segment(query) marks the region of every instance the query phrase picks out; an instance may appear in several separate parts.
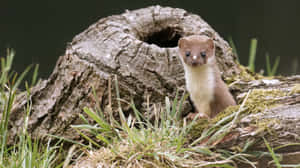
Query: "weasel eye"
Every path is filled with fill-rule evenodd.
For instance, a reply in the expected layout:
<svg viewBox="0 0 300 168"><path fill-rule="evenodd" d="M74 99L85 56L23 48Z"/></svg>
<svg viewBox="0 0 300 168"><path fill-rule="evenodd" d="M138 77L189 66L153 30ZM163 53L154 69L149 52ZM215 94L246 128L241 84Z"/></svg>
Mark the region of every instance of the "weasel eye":
<svg viewBox="0 0 300 168"><path fill-rule="evenodd" d="M204 58L206 57L206 52L204 51L199 54Z"/></svg>
<svg viewBox="0 0 300 168"><path fill-rule="evenodd" d="M189 57L191 53L190 51L186 51L185 54L188 58Z"/></svg>

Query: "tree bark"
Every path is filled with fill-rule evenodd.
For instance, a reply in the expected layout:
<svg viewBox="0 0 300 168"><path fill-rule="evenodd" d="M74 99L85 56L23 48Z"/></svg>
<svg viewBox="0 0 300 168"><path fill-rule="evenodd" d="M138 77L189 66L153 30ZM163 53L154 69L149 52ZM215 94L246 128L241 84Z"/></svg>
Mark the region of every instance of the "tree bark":
<svg viewBox="0 0 300 168"><path fill-rule="evenodd" d="M249 147L249 151L267 151L265 142L263 140L263 136L273 148L286 145L288 146L275 150L276 154L280 154L282 157L281 164L300 164L300 148L299 144L300 138L300 81L300 75L296 76L286 77L275 77L271 79L263 78L265 79L253 80L248 82L242 81L237 82L230 88L236 92L236 98L241 101L244 99L247 92L256 90L263 91L278 91L281 93L276 95L269 94L264 97L258 97L257 101L271 100L273 104L277 105L267 107L262 109L256 113L248 114L241 119L241 120L228 135L224 137L223 141L218 144L217 148L231 149L233 147L238 147L242 150L246 143L252 141L253 145ZM277 167L273 164L268 163L273 160L270 156L264 156L261 158L256 158L252 160L258 162L257 166L262 168L269 167ZM240 164L241 167L250 167L252 166Z"/></svg>
<svg viewBox="0 0 300 168"><path fill-rule="evenodd" d="M156 6L126 12L122 14L110 16L100 20L75 37L67 47L64 55L59 58L50 77L36 85L31 91L32 109L30 116L28 133L40 138L46 134L51 134L75 140L81 137L69 126L81 122L78 116L83 113L83 107L97 108L97 102L93 94L94 89L101 108L105 110L107 106L117 107L114 84L114 75L117 76L121 98L127 101L134 100L135 104L141 112L147 111L147 100L150 104L158 104L164 102L165 96L174 97L177 89L185 89L184 76L184 71L179 59L177 43L180 37L196 34L206 35L214 39L216 47L216 57L223 79L231 78L241 75L245 70L237 63L236 58L227 42L216 32L199 16L189 13L182 9ZM278 130L279 135L284 135L286 130L290 131L290 135L299 135L300 126L297 121L299 120L299 93L282 99L283 104L282 109L270 109L264 117L280 117L282 129ZM10 137L16 137L23 123L24 109L26 99L25 94L18 97L12 112ZM253 81L245 81L241 80L231 87L236 98L253 88L267 89L274 86L261 84L253 85ZM290 89L295 83L299 83L299 76L287 78L282 77L278 86L283 89ZM280 136L280 140L275 142L295 142L292 137ZM183 107L186 113L191 112L191 104L187 103ZM131 110L127 104L122 103L123 110L128 114ZM239 143L243 137L241 132L234 142ZM287 115L291 110L295 116Z"/></svg>

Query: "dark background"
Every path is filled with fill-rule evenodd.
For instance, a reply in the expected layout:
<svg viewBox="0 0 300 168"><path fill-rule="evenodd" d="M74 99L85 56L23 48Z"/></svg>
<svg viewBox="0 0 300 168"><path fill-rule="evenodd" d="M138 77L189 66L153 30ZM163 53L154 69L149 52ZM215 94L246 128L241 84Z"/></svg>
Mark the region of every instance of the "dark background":
<svg viewBox="0 0 300 168"><path fill-rule="evenodd" d="M78 1L40 0L28 0L24 1L16 0L1 0L0 5L0 57L5 56L6 48L9 47L16 50L16 55L13 69L21 73L28 65L39 63L40 67L39 76L43 78L47 78L54 68L57 58L63 54L67 43L70 42L75 35L81 32L99 19L110 15L123 13L127 9L131 10L158 4L164 6L178 7L199 15L204 19L226 40L231 36L235 42L242 65L246 65L248 61L250 38L258 38L258 46L256 64L256 70L265 69L265 52L270 53L272 63L277 55L281 57L278 73L284 75L299 74L300 70L299 66L300 60L299 54L300 24L300 0L294 0L281 1L277 0L251 0L246 1L236 0L184 0L116 0L102 1L98 0Z"/></svg>

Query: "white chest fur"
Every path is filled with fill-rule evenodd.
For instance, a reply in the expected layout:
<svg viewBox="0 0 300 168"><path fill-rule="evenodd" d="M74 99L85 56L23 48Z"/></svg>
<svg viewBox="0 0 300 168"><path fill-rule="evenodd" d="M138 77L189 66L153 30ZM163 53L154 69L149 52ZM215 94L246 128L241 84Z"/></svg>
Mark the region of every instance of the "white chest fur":
<svg viewBox="0 0 300 168"><path fill-rule="evenodd" d="M210 113L210 108L209 103L213 100L215 83L215 79L213 69L212 67L207 65L203 65L199 67L191 67L184 65L185 70L186 86L188 91L190 94L191 99L196 107L198 111L198 112L207 114L208 116Z"/></svg>

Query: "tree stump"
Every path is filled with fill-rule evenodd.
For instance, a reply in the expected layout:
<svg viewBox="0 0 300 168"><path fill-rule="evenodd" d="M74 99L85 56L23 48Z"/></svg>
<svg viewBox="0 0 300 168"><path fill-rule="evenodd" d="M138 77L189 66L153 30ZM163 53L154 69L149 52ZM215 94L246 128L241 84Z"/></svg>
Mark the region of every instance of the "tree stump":
<svg viewBox="0 0 300 168"><path fill-rule="evenodd" d="M187 12L181 9L155 6L133 11L127 11L120 15L115 15L101 19L83 32L76 36L73 40L67 47L65 54L59 58L55 68L49 79L43 81L33 88L31 93L32 105L32 110L29 125L29 131L35 135L40 136L47 133L67 137L65 138L76 139L74 132L70 125L81 122L77 115L83 113L83 107L87 106L93 108L97 105L93 95L93 87L103 110L109 103L109 79L114 79L114 75L117 75L119 85L120 95L122 99L129 101L133 99L136 105L142 112L146 109L145 104L148 96L150 103L159 103L164 102L165 96L174 97L178 88L184 88L184 72L178 56L177 42L180 37L195 34L204 34L215 39L217 57L219 65L224 77L231 76L240 72L240 68L235 62L235 58L227 42L222 39L209 25L198 16ZM24 96L19 98L15 105L11 120L12 129L11 133L14 137L22 125L22 118L26 101ZM116 99L114 87L111 87L112 99ZM125 104L121 104L125 112L131 109ZM116 101L112 101L112 106L116 105ZM191 108L188 103L185 108Z"/></svg>
<svg viewBox="0 0 300 168"><path fill-rule="evenodd" d="M174 98L177 89L185 89L183 68L179 59L177 43L180 37L196 34L206 35L214 39L216 47L216 57L223 79L239 79L231 88L237 98L249 90L255 88L268 89L276 86L264 84L262 80L250 81L238 76L245 76L245 69L237 63L236 58L227 42L222 39L203 19L182 9L156 6L126 12L122 14L110 16L100 20L75 37L67 47L64 55L59 57L55 68L50 77L33 87L31 92L32 110L30 117L28 132L36 137L41 137L46 134L51 134L75 140L80 137L70 125L81 123L78 115L83 113L83 107L97 108L98 104L93 94L94 89L100 107L105 110L107 106L117 107L114 84L114 76L117 76L121 98L127 101L133 100L138 109L142 112L148 111L146 102L153 104L163 103L166 96ZM262 117L279 117L282 123L279 132L281 140L274 142L295 142L294 135L299 136L300 131L299 118L299 92L282 98L283 109L267 109L269 115L265 115ZM25 94L18 97L17 101L14 105L10 123L10 137L16 137L23 123L24 109L26 99ZM300 83L300 76L296 76L288 78L281 77L276 85L278 88L289 91L295 84ZM123 111L128 114L131 110L128 104L122 103ZM184 106L184 112L188 113L191 109L191 104L187 102ZM240 143L243 132L240 132L233 142ZM287 129L292 137L287 139L284 133ZM229 145L224 142L224 146Z"/></svg>

